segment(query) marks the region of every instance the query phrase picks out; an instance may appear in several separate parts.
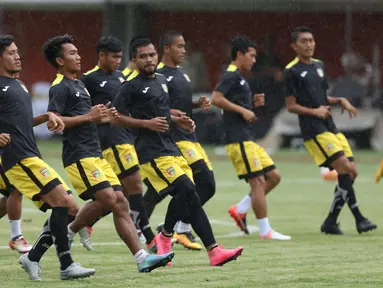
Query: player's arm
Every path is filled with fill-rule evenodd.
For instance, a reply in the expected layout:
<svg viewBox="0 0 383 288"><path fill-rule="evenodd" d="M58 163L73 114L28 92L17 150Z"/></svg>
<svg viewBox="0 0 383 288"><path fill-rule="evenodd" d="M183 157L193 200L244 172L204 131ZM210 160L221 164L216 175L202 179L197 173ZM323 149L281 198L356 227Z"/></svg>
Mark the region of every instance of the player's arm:
<svg viewBox="0 0 383 288"><path fill-rule="evenodd" d="M295 86L293 72L289 69L284 71L284 87L286 98L286 105L288 112L304 116L311 116L323 119L325 119L331 116L330 106L321 106L317 108L309 108L302 105L296 102L296 95L297 95Z"/></svg>
<svg viewBox="0 0 383 288"><path fill-rule="evenodd" d="M47 122L47 126L49 130L55 133L60 132L64 130L65 126L64 122L58 116L51 112L48 112L34 117L33 120L33 126L37 126Z"/></svg>
<svg viewBox="0 0 383 288"><path fill-rule="evenodd" d="M342 109L342 111L341 113L343 114L345 110L349 113L350 118L356 117L358 115L358 111L357 110L346 98L340 97L335 97L327 96L327 98L329 105L341 105Z"/></svg>
<svg viewBox="0 0 383 288"><path fill-rule="evenodd" d="M107 107L101 104L93 106L87 114L72 117L64 116L70 96L68 92L65 87L61 87L58 85L51 87L49 94L49 98L48 111L53 113L59 117L64 123L67 128L78 126L85 123L92 122L100 122L102 118L108 117Z"/></svg>
<svg viewBox="0 0 383 288"><path fill-rule="evenodd" d="M131 114L130 111L132 105L131 103L131 99L134 93L131 91L130 82L125 82L122 87L119 94L115 98L113 102L113 107L118 107L119 117L111 118L111 124L122 127L131 128L135 128L148 129L159 132L165 132L169 129L169 125L165 117L157 117L149 120L147 119L138 119L128 116Z"/></svg>
<svg viewBox="0 0 383 288"><path fill-rule="evenodd" d="M215 90L212 95L212 104L221 109L228 111L234 112L242 115L243 118L249 122L252 122L256 120L256 117L254 112L236 104L227 99L221 91Z"/></svg>
<svg viewBox="0 0 383 288"><path fill-rule="evenodd" d="M201 108L205 110L206 111L210 110L211 106L211 102L208 98L207 96L201 96L198 101L193 101L193 109L196 109Z"/></svg>

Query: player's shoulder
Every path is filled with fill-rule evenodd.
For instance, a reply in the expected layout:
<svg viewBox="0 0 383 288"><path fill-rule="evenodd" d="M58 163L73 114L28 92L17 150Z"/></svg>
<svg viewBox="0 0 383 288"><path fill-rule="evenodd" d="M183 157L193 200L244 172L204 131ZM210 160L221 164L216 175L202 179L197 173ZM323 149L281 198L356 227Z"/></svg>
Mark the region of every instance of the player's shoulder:
<svg viewBox="0 0 383 288"><path fill-rule="evenodd" d="M128 67L125 68L125 69L121 71L121 72L125 78L130 76L130 75L133 71Z"/></svg>
<svg viewBox="0 0 383 288"><path fill-rule="evenodd" d="M96 74L94 73L100 70L98 69L100 69L98 65L96 65L93 69L89 70L81 75L85 77L90 76Z"/></svg>
<svg viewBox="0 0 383 288"><path fill-rule="evenodd" d="M49 91L52 92L64 92L68 91L71 87L70 83L67 80L62 74L57 74L55 79L52 83Z"/></svg>
<svg viewBox="0 0 383 288"><path fill-rule="evenodd" d="M221 77L221 81L226 81L232 79L241 78L241 75L239 70L235 65L231 64L227 67L227 69L222 73Z"/></svg>
<svg viewBox="0 0 383 288"><path fill-rule="evenodd" d="M296 57L285 66L285 70L287 70L287 71L295 68L298 67L299 63L300 63L298 57Z"/></svg>
<svg viewBox="0 0 383 288"><path fill-rule="evenodd" d="M324 64L322 60L314 58L312 58L312 61L315 66L318 66L322 68L324 67Z"/></svg>

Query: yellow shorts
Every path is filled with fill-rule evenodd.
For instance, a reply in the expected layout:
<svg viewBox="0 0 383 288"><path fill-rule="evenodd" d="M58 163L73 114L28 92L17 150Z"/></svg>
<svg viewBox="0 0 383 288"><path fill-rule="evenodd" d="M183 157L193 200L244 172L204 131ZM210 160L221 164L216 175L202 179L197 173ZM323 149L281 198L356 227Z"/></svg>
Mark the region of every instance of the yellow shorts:
<svg viewBox="0 0 383 288"><path fill-rule="evenodd" d="M64 168L74 188L77 192L80 198L84 200L94 199L94 194L98 191L109 187L113 187L117 191L121 191L121 185L119 180L112 168L105 159L97 157L90 157L88 158L84 158Z"/></svg>
<svg viewBox="0 0 383 288"><path fill-rule="evenodd" d="M5 172L6 176L9 180L10 184L23 194L24 196L33 201L36 206L40 209L47 208L47 204L40 200L40 195L48 193L57 186L62 184L67 191L70 191L70 189L63 180L57 173L57 172L41 159L37 157L29 157L31 158L26 158L20 161L14 166L12 168Z"/></svg>
<svg viewBox="0 0 383 288"><path fill-rule="evenodd" d="M8 179L6 176L2 166L0 165L0 194L1 194L6 197L9 197L10 193L10 189L11 187ZM0 162L1 163L1 160Z"/></svg>
<svg viewBox="0 0 383 288"><path fill-rule="evenodd" d="M259 176L272 170L276 168L275 164L271 158L264 149L254 142L252 141L246 141L242 142L229 144L225 146L227 153L231 160L235 168L237 175L241 179L248 179Z"/></svg>
<svg viewBox="0 0 383 288"><path fill-rule="evenodd" d="M353 154L350 146L345 136L341 133L336 134L329 132L325 132L315 136L315 138L309 139L304 142L305 146L309 153L314 159L318 166L324 166L328 167L335 160L340 157L344 155L352 161L353 159Z"/></svg>
<svg viewBox="0 0 383 288"><path fill-rule="evenodd" d="M193 174L191 169L188 165L186 160L181 156L163 156L141 165L141 171L143 178L151 184L158 193L167 191L171 188L171 184L177 179L185 174L194 184L193 178Z"/></svg>
<svg viewBox="0 0 383 288"><path fill-rule="evenodd" d="M204 161L211 172L213 170L212 165L208 158L206 153L202 146L198 143L187 141L178 141L180 142L176 142L176 144L181 152L183 156L186 160L189 166L200 160L204 160Z"/></svg>
<svg viewBox="0 0 383 288"><path fill-rule="evenodd" d="M121 179L125 177L133 174L139 170L139 164L137 154L135 149L133 145L127 144L122 144L120 145L116 145L107 149L102 152L104 157L109 164L112 168L115 174Z"/></svg>

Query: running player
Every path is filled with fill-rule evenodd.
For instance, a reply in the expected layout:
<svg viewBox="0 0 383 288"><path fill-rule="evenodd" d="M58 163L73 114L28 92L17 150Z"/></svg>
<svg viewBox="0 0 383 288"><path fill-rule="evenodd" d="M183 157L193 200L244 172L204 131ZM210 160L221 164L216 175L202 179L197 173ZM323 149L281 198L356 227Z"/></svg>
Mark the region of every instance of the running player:
<svg viewBox="0 0 383 288"><path fill-rule="evenodd" d="M40 210L45 211L52 206L52 213L48 220L49 224L45 229L46 234L56 246L57 255L59 259L61 268L60 276L62 280L87 277L94 274L96 270L83 268L72 260L69 248L67 234L68 214L69 210L76 206L73 196L68 193L69 189L58 174L47 164L41 158L33 132L33 127L47 122L48 128L55 133L65 128L63 122L53 112L33 117L32 110L31 96L23 83L15 78L15 74L21 71L21 64L19 52L12 36L2 35L0 39L0 100L2 104L0 108L0 131L11 136L8 142L3 148L2 163L5 174L11 185L29 199L33 201ZM30 280L40 280L40 269L39 259L35 259L31 249L30 253L22 255L19 260L22 266L28 272Z"/></svg>
<svg viewBox="0 0 383 288"><path fill-rule="evenodd" d="M128 203L121 190L120 182L107 161L103 158L97 137L97 129L94 123L106 121L118 116L114 109L107 110L105 105L99 104L92 107L89 93L82 82L76 79L76 74L81 70L81 59L76 48L73 44L73 39L69 34L48 39L43 48L45 57L50 64L57 69L58 74L50 89L48 110L57 114L65 124L63 144L63 164L73 186L84 201L93 199L82 208L76 218L68 227L70 242L79 230L95 220L106 212L112 210L115 228L121 238L129 248L135 259L139 272L149 272L154 269L167 264L173 257L175 253L168 253L162 256L150 255L141 247L133 222L129 215Z"/></svg>
<svg viewBox="0 0 383 288"><path fill-rule="evenodd" d="M250 184L251 190L251 197L247 195L247 210L251 204L257 219L260 230L260 239L290 240L292 238L277 232L271 228L267 214L267 209L266 194L270 192L280 181L280 175L273 161L263 148L258 145L253 141L252 128L252 122L256 121L256 116L253 110L254 106L258 106L258 101L263 103L264 99L264 94L252 96L250 87L243 75L246 72L250 71L256 59L256 46L248 37L240 36L231 40L231 52L232 62L222 76L213 93L212 99L213 104L224 110L223 118L226 132L226 150L228 155L232 161L239 179L243 179ZM238 211L239 205L237 205L235 219L237 223L246 224L239 221L245 217L246 210ZM241 229L244 230L244 225L241 225Z"/></svg>
<svg viewBox="0 0 383 288"><path fill-rule="evenodd" d="M185 41L181 33L176 31L169 31L162 35L160 45L163 55L162 61L157 68L157 72L166 76L171 109L177 110L181 117L183 113L191 119L193 109L202 108L206 110L210 109L211 104L207 97L203 96L197 101L193 101L192 96L192 88L190 79L186 72L178 65L182 63L186 54L185 45ZM174 124L171 128L171 137L176 143L183 156L192 170L197 192L202 206L215 194L215 180L212 166L203 148L198 142L195 132L192 133ZM191 228L189 216L176 224L175 231L173 238L186 248L194 250L201 250L202 248L200 244L196 242L191 232ZM164 198L158 198L158 194L153 187L149 183L145 198L147 207L151 214L156 204Z"/></svg>
<svg viewBox="0 0 383 288"><path fill-rule="evenodd" d="M353 184L358 174L352 151L346 138L337 128L331 115L330 105L340 105L343 111L347 111L351 118L357 116L357 110L344 98L336 98L327 96L328 83L323 62L313 58L315 47L315 43L311 28L306 27L298 27L292 33L292 47L298 56L285 68L285 82L286 102L288 111L299 115L299 123L305 146L317 165L335 169L338 174L338 184L335 189L334 197L329 214L321 227L322 232L328 234L343 234L337 223L338 216L346 201L355 218L357 231L361 233L376 229L377 227L361 214L356 198Z"/></svg>
<svg viewBox="0 0 383 288"><path fill-rule="evenodd" d="M170 111L168 91L166 78L162 75L155 73L158 62L158 55L150 40L141 38L135 41L132 46L133 58L136 64L137 68L122 85L121 90L114 102L114 106L119 108L123 115L113 120L119 124L127 127L138 128L138 135L135 141L137 153L141 166L141 171L157 192L161 194L168 193L173 197L170 201L165 219L164 228L155 238L159 255L171 252L171 239L176 222L184 217L186 213L190 213L190 220L194 230L201 239L208 252L211 266L217 266L222 265L237 258L244 251L241 247L231 250L222 249L215 241L209 221L202 207L192 179L192 171L171 138L169 126L171 120L187 130L194 131L194 122L187 116L177 117L171 116Z"/></svg>
<svg viewBox="0 0 383 288"><path fill-rule="evenodd" d="M145 237L147 246L150 251L156 253L154 235L149 224L142 196L143 192L137 156L134 146L134 139L131 130L114 126L107 123L97 125L98 134L103 156L108 162L119 179L123 187L123 191L130 204L130 213L135 224L142 232ZM110 36L105 36L100 39L97 45L96 49L99 59L97 66L84 74L80 78L91 95L92 105L105 104L112 102L119 91L121 83L125 81L122 72L117 70L121 62L123 54L123 44L118 38Z"/></svg>

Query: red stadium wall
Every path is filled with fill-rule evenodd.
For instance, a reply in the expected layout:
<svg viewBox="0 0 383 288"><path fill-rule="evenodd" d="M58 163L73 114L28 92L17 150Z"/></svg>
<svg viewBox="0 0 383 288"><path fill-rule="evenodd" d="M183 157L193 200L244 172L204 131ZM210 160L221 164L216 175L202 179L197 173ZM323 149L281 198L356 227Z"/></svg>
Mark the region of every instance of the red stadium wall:
<svg viewBox="0 0 383 288"><path fill-rule="evenodd" d="M327 74L331 77L342 75L343 71L339 60L344 50L344 15L340 13L252 13L240 12L236 13L180 12L158 12L152 16L150 26L150 35L158 44L158 35L168 29L175 29L183 32L188 41L192 42L193 46L203 50L211 83L216 83L222 64L227 59L226 52L227 43L233 35L242 34L248 35L258 43L265 34L274 35L276 42L276 52L286 64L293 59L294 54L289 45L290 41L289 31L294 27L304 25L312 27L314 31L317 45L316 57L322 59L326 65ZM359 13L354 15L353 31L354 49L371 62L372 44L376 42L383 44L380 35L380 28L383 24L382 14ZM383 65L383 47L381 47L381 59Z"/></svg>
<svg viewBox="0 0 383 288"><path fill-rule="evenodd" d="M226 52L228 40L235 34L247 34L258 43L265 34L274 35L276 42L276 51L286 65L294 56L293 52L289 46L289 31L294 27L300 25L309 25L314 29L317 45L316 57L325 60L328 75L333 77L343 74L340 58L344 50L344 15L339 13L247 13L243 12L233 13L189 12L153 12L149 25L149 36L158 44L159 35L168 29L176 29L184 32L187 40L191 41L192 47L203 51L212 85L216 82L222 65L227 59ZM103 12L87 12L17 11L5 11L3 22L3 32L13 34L24 56L24 69L21 76L28 86L37 81L52 81L55 76L54 69L47 64L42 55L41 47L45 40L53 36L64 33L72 34L76 40L76 45L79 49L82 56L83 70L87 70L95 65L96 57L94 50L95 44L102 32L103 18ZM379 29L383 24L383 18L381 14L373 14L362 13L354 15L353 32L354 48L371 62L372 46L374 42L382 43ZM381 58L383 62L383 52Z"/></svg>
<svg viewBox="0 0 383 288"><path fill-rule="evenodd" d="M40 81L53 81L55 77L55 70L46 61L43 56L41 47L48 38L61 34L70 34L74 36L76 41L76 45L82 56L82 64L83 70L88 70L95 65L96 55L94 48L97 41L101 37L103 22L103 12L60 12L26 11L6 11L4 14L2 32L14 35L20 50L24 54L23 66L23 70L21 74L21 79L29 86L34 83Z"/></svg>

